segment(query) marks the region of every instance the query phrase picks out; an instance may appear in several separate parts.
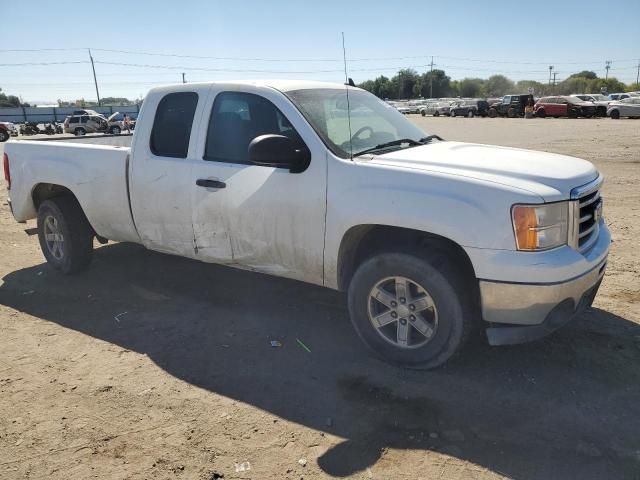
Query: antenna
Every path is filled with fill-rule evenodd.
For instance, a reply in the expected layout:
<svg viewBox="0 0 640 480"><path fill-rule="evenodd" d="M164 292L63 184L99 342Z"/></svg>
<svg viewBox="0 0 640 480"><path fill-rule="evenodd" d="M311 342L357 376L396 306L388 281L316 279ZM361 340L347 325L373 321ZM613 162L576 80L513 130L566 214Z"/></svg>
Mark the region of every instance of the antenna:
<svg viewBox="0 0 640 480"><path fill-rule="evenodd" d="M346 93L347 105L349 138L350 156L353 161L352 133L351 132L350 109L349 90L349 85L354 83L348 78L346 57L345 40L344 32L342 32L343 59L344 64L345 82Z"/></svg>

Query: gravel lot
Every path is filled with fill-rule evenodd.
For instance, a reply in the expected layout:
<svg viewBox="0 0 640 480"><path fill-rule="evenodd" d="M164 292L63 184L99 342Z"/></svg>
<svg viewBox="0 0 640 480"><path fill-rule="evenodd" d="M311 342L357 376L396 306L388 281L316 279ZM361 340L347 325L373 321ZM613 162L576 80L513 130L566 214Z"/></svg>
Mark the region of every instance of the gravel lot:
<svg viewBox="0 0 640 480"><path fill-rule="evenodd" d="M640 479L640 242L640 121L541 119L530 120L410 117L426 131L450 139L538 149L583 157L594 162L605 175L605 216L614 237L607 274L593 309L548 339L523 346L491 348L480 341L448 368L430 372L401 371L369 357L350 325L343 295L314 286L153 253L131 244L110 244L97 249L91 270L75 277L59 277L45 265L35 237L23 233L34 224L15 224L6 206L0 211L0 276L0 479L275 479L328 478L387 479ZM269 340L281 340L282 348L272 348Z"/></svg>

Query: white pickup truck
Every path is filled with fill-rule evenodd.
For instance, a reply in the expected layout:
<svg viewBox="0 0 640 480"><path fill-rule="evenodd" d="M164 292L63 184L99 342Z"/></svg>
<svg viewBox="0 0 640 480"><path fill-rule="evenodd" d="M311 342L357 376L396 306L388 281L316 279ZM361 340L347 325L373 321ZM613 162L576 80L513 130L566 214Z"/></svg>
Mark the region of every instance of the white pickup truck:
<svg viewBox="0 0 640 480"><path fill-rule="evenodd" d="M389 362L419 369L439 366L461 349L475 327L485 327L490 344L511 344L539 338L564 324L593 301L604 273L611 237L602 217L601 176L590 162L556 154L450 141L423 132L392 107L361 89L337 84L291 81L176 84L151 90L144 102L130 148L65 142L17 141L6 143L4 164L13 215L18 222L36 218L41 248L50 266L64 273L77 273L90 263L94 239L139 243L152 250L286 277L348 292L348 307L354 327L371 350Z"/></svg>

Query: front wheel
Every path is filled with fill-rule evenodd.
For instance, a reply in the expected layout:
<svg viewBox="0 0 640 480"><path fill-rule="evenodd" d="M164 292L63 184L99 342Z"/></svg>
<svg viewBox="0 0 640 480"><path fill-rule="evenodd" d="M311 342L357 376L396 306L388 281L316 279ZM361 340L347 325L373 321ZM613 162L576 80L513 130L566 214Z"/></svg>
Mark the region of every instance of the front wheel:
<svg viewBox="0 0 640 480"><path fill-rule="evenodd" d="M437 117L441 114L437 111L435 111L433 115L435 117Z"/></svg>
<svg viewBox="0 0 640 480"><path fill-rule="evenodd" d="M544 109L540 109L536 112L536 116L540 118L545 118L546 114L545 110Z"/></svg>
<svg viewBox="0 0 640 480"><path fill-rule="evenodd" d="M610 117L613 119L619 119L620 117L620 112L617 110L612 110L610 113Z"/></svg>
<svg viewBox="0 0 640 480"><path fill-rule="evenodd" d="M438 259L433 263L421 257L402 253L382 253L367 260L358 268L349 286L348 301L351 320L360 338L373 352L387 362L411 368L434 368L443 364L461 350L471 331L471 316L459 293L465 289L451 272L455 271L445 259Z"/></svg>
<svg viewBox="0 0 640 480"><path fill-rule="evenodd" d="M473 110L469 110L467 116L469 118L473 118L475 116L475 112Z"/></svg>
<svg viewBox="0 0 640 480"><path fill-rule="evenodd" d="M45 201L39 206L37 220L38 237L41 249L48 263L55 269L65 274L71 274L79 272L88 266L92 257L94 233L83 211L75 198L69 197L58 197Z"/></svg>
<svg viewBox="0 0 640 480"><path fill-rule="evenodd" d="M490 118L494 118L497 117L498 114L496 109L494 108L490 108L488 111L488 115Z"/></svg>
<svg viewBox="0 0 640 480"><path fill-rule="evenodd" d="M110 130L110 133L114 135L119 135L121 132L121 128L118 126L112 126Z"/></svg>
<svg viewBox="0 0 640 480"><path fill-rule="evenodd" d="M83 136L86 134L86 130L83 128L76 128L74 132L75 135L78 136Z"/></svg>
<svg viewBox="0 0 640 480"><path fill-rule="evenodd" d="M455 117L456 116L456 112L454 111L450 111L450 115L451 117Z"/></svg>
<svg viewBox="0 0 640 480"><path fill-rule="evenodd" d="M3 130L0 130L0 143L2 142L6 142L9 138L9 134Z"/></svg>

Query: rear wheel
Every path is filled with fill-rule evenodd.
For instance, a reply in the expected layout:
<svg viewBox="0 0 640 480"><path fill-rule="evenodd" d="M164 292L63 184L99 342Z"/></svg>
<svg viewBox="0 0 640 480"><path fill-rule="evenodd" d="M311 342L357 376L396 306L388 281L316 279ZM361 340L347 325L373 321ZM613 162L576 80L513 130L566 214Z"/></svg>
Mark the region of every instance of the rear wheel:
<svg viewBox="0 0 640 480"><path fill-rule="evenodd" d="M444 257L425 258L421 256L402 253L381 253L363 262L357 270L349 286L348 299L351 320L362 341L378 356L387 362L412 368L433 368L443 364L461 350L471 332L472 320L470 309L457 292L465 291L463 284L456 276L452 264Z"/></svg>
<svg viewBox="0 0 640 480"><path fill-rule="evenodd" d="M3 130L0 130L0 142L6 142L9 138L9 134Z"/></svg>
<svg viewBox="0 0 640 480"><path fill-rule="evenodd" d="M110 133L116 135L117 135L121 133L121 128L118 126L112 126L110 129Z"/></svg>
<svg viewBox="0 0 640 480"><path fill-rule="evenodd" d="M516 109L512 107L507 110L507 116L510 118L515 118L517 114Z"/></svg>
<svg viewBox="0 0 640 480"><path fill-rule="evenodd" d="M467 114L467 117L472 118L475 116L475 112L471 109L470 109Z"/></svg>
<svg viewBox="0 0 640 480"><path fill-rule="evenodd" d="M77 128L74 130L74 134L77 136L82 136L86 134L86 130L83 128Z"/></svg>
<svg viewBox="0 0 640 480"><path fill-rule="evenodd" d="M540 109L536 112L536 116L541 118L545 118L546 114L546 113L544 109Z"/></svg>
<svg viewBox="0 0 640 480"><path fill-rule="evenodd" d="M498 114L496 109L494 108L490 108L488 111L488 115L490 118L494 118L497 117Z"/></svg>
<svg viewBox="0 0 640 480"><path fill-rule="evenodd" d="M620 114L619 110L612 110L610 113L610 117L613 119L618 119L620 118Z"/></svg>
<svg viewBox="0 0 640 480"><path fill-rule="evenodd" d="M80 206L74 197L58 197L53 199L44 201L39 207L37 221L39 242L43 253L48 263L55 269L65 274L71 274L76 273L86 268L91 260L93 248L93 239L94 233Z"/></svg>
<svg viewBox="0 0 640 480"><path fill-rule="evenodd" d="M438 117L440 115L438 111L436 110L433 115L434 117Z"/></svg>

